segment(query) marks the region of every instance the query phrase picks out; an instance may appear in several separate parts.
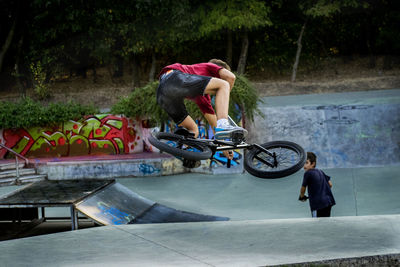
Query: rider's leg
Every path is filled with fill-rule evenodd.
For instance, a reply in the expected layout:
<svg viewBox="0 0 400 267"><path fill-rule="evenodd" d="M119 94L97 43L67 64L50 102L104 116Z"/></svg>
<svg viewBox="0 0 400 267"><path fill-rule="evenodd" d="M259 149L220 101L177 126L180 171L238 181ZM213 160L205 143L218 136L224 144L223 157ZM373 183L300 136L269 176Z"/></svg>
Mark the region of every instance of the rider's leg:
<svg viewBox="0 0 400 267"><path fill-rule="evenodd" d="M215 101L215 105L217 118L218 120L223 119L227 119L228 117L229 101L230 91L230 87L228 82L224 80L217 78L211 78L208 84L205 89L204 94L214 95L216 96Z"/></svg>
<svg viewBox="0 0 400 267"><path fill-rule="evenodd" d="M215 129L217 126L217 118L215 114L213 114L205 113L204 116L210 125L213 131L213 132L215 136ZM233 159L233 151L229 150L230 151L224 150L223 153L225 157L229 159Z"/></svg>
<svg viewBox="0 0 400 267"><path fill-rule="evenodd" d="M198 137L199 133L198 127L194 120L188 115L178 126L186 128L189 132L194 133L196 139ZM201 164L202 163L198 160L191 160L183 159L183 166L189 168L196 168L200 166Z"/></svg>
<svg viewBox="0 0 400 267"><path fill-rule="evenodd" d="M217 139L230 139L233 135L237 136L235 138L237 141L239 136L246 136L248 131L240 127L230 125L228 118L229 101L230 91L230 86L228 82L224 80L217 78L211 78L208 84L205 89L204 93L207 94L216 95L215 102L216 111L217 119L217 123L215 137Z"/></svg>
<svg viewBox="0 0 400 267"><path fill-rule="evenodd" d="M188 115L180 124L177 125L186 128L189 132L194 133L196 139L198 137L199 133L198 127L194 120Z"/></svg>

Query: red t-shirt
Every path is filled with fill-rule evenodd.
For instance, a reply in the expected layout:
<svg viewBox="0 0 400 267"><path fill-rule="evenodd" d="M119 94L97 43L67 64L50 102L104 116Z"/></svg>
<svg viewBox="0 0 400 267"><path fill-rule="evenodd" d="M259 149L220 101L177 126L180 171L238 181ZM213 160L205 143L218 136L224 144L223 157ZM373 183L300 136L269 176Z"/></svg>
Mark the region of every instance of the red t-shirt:
<svg viewBox="0 0 400 267"><path fill-rule="evenodd" d="M185 73L206 76L220 78L219 71L222 67L212 63L202 63L190 65L183 65L179 63L175 63L167 66L162 69L159 75L160 76L167 71L172 69L181 71ZM203 114L207 113L210 114L215 114L214 110L211 104L211 99L209 95L205 94L205 95L194 97L196 98L190 98L190 100L194 101L199 107Z"/></svg>

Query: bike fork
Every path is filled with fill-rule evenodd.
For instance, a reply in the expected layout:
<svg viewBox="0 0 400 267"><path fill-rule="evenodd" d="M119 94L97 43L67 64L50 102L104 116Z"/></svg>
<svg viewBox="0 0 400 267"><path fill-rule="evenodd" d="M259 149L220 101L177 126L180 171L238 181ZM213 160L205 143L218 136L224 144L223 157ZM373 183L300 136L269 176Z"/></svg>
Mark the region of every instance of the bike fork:
<svg viewBox="0 0 400 267"><path fill-rule="evenodd" d="M273 164L272 164L268 162L264 162L264 160L262 161L271 167L277 167L278 163L276 153L274 152L272 153L263 147L257 144L254 144L255 148L256 147L265 153L270 156L274 159Z"/></svg>

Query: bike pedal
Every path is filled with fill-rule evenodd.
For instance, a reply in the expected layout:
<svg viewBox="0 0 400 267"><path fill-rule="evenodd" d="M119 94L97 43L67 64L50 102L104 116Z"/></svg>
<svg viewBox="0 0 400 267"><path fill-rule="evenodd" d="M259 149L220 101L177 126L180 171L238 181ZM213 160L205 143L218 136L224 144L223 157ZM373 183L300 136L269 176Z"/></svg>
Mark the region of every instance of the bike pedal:
<svg viewBox="0 0 400 267"><path fill-rule="evenodd" d="M245 138L244 135L242 131L236 131L231 133L231 141L235 144L240 144L243 140L244 142Z"/></svg>

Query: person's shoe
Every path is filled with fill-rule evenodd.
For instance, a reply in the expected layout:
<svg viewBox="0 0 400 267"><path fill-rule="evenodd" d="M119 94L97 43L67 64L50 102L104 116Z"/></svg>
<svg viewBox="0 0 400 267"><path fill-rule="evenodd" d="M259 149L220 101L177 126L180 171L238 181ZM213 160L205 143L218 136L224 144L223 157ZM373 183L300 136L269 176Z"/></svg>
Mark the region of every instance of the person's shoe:
<svg viewBox="0 0 400 267"><path fill-rule="evenodd" d="M235 142L240 142L245 139L246 135L247 137L248 132L247 130L241 127L229 125L225 125L222 127L216 127L215 130L215 137L213 137L217 140L227 140L237 143Z"/></svg>
<svg viewBox="0 0 400 267"><path fill-rule="evenodd" d="M177 128L174 132L174 134L181 135L187 137L195 138L194 137L194 133L189 132L186 128L182 127L177 127Z"/></svg>

